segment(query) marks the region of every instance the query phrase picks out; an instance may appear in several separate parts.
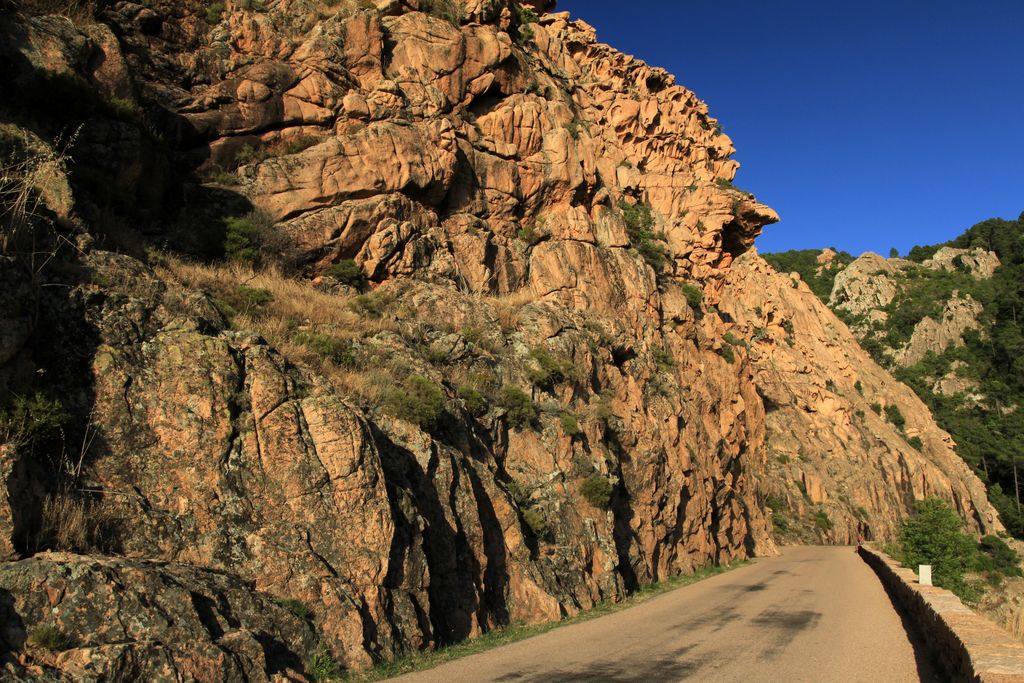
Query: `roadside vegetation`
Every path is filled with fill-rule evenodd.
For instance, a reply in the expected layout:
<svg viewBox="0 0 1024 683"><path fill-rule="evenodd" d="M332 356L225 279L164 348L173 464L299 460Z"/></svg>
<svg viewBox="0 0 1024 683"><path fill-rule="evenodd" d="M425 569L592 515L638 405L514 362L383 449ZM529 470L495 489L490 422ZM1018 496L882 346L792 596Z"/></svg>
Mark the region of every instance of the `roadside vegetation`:
<svg viewBox="0 0 1024 683"><path fill-rule="evenodd" d="M918 565L932 565L933 584L951 591L967 603L976 604L984 593L986 585L999 585L1006 577L1021 576L1020 557L1003 539L993 535L985 536L979 541L973 536L964 532L963 520L943 500L933 497L918 501L913 516L902 524L898 544L885 548L888 553L906 566L917 571Z"/></svg>

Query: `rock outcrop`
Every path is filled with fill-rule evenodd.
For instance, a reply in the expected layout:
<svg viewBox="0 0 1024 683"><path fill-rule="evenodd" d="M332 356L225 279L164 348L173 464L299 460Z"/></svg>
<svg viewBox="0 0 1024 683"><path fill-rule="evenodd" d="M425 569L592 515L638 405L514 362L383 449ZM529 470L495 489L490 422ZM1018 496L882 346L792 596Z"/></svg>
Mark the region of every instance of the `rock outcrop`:
<svg viewBox="0 0 1024 683"><path fill-rule="evenodd" d="M766 413L767 468L758 481L766 497L779 507L773 511L795 536L819 533L832 542L851 543L897 526L902 516L903 501L956 491L952 502L963 517L974 520L979 528L998 529L999 523L986 498L985 488L955 452L952 438L936 426L928 409L908 387L896 381L859 347L854 336L802 282L795 289L789 276L777 274L753 251L743 256L728 273L721 307L735 322L734 335L748 345L753 381L764 401ZM903 424L894 424L884 408L898 407Z"/></svg>
<svg viewBox="0 0 1024 683"><path fill-rule="evenodd" d="M71 180L24 223L55 244L47 266L30 271L15 247L0 266L0 383L2 391L0 553L15 560L1 566L8 671L93 679L158 678L171 670L203 680L303 680L316 666L355 668L473 636L508 623L559 619L664 577L718 562L774 553L780 518L800 536L844 543L859 534L888 539L915 498L932 493L952 500L977 531L999 530L999 521L923 405L870 361L806 288L774 273L748 251L775 213L733 186L732 144L698 98L666 73L596 42L595 30L563 13L539 17L505 0L366 2L173 2L104 6L94 21L0 11L4 79L20 93L7 114L13 150L75 129L71 160L52 147L54 176ZM876 398L905 411L904 433L862 408ZM53 91L76 96L65 109L44 107ZM227 256L250 265L209 263Z"/></svg>
<svg viewBox="0 0 1024 683"><path fill-rule="evenodd" d="M938 320L927 316L915 325L910 341L894 355L895 362L904 367L912 366L922 360L928 352L940 353L948 348L964 346L963 337L968 330L980 330L979 318L983 311L983 306L968 295L962 295L955 291L952 298L945 302L941 315Z"/></svg>

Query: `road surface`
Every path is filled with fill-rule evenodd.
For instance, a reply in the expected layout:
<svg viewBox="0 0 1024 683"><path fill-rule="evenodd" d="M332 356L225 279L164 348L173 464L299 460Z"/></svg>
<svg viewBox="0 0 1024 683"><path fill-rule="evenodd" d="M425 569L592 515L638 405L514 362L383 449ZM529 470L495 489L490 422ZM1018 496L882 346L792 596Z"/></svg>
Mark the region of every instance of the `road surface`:
<svg viewBox="0 0 1024 683"><path fill-rule="evenodd" d="M679 589L612 615L568 626L526 640L444 664L436 669L406 675L394 680L412 683L460 683L466 681L497 681L515 683L625 681L738 681L879 682L938 681L931 667L910 635L872 570L849 547L794 547L784 549L781 557L760 559L755 563Z"/></svg>

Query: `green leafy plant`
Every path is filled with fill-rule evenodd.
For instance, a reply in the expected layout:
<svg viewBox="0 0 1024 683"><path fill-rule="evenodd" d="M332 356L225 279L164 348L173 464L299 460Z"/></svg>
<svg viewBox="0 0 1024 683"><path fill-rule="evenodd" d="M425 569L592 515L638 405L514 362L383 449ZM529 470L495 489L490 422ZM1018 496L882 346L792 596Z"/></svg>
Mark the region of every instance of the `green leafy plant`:
<svg viewBox="0 0 1024 683"><path fill-rule="evenodd" d="M283 599L278 601L279 605L297 617L304 620L308 620L311 618L312 614L311 610L301 601L294 599Z"/></svg>
<svg viewBox="0 0 1024 683"><path fill-rule="evenodd" d="M916 570L919 564L931 565L934 584L948 589L961 596L974 597L973 592L963 576L976 562L976 543L972 537L963 532L963 521L945 502L937 498L929 497L916 503L913 516L902 524L900 530L900 561Z"/></svg>
<svg viewBox="0 0 1024 683"><path fill-rule="evenodd" d="M884 413L887 420L899 430L902 431L906 424L905 418L899 408L899 407L893 404L889 404L884 407Z"/></svg>
<svg viewBox="0 0 1024 683"><path fill-rule="evenodd" d="M522 429L532 425L536 422L538 415L537 408L530 396L517 387L513 386L506 386L501 389L496 402L498 406L506 411L506 416L510 426L516 429Z"/></svg>
<svg viewBox="0 0 1024 683"><path fill-rule="evenodd" d="M521 44L525 44L533 41L535 37L535 28L531 25L539 21L539 17L532 7L526 6L521 4L516 7L516 11L519 25L517 35L517 41Z"/></svg>
<svg viewBox="0 0 1024 683"><path fill-rule="evenodd" d="M821 531L826 532L833 528L833 524L827 513L823 510L816 510L812 515L812 520L814 523Z"/></svg>
<svg viewBox="0 0 1024 683"><path fill-rule="evenodd" d="M680 288L689 306L696 312L700 312L703 300L703 293L701 289L695 285L688 283L682 283Z"/></svg>
<svg viewBox="0 0 1024 683"><path fill-rule="evenodd" d="M218 1L207 6L205 13L205 18L208 23L213 24L219 23L225 10L225 2Z"/></svg>
<svg viewBox="0 0 1024 683"><path fill-rule="evenodd" d="M570 437L576 437L581 431L577 418L573 414L566 412L562 412L560 415L560 422L563 432Z"/></svg>
<svg viewBox="0 0 1024 683"><path fill-rule="evenodd" d="M73 639L58 628L58 627L51 625L45 625L34 628L29 634L29 642L38 647L54 652L60 652L71 648L75 645Z"/></svg>
<svg viewBox="0 0 1024 683"><path fill-rule="evenodd" d="M531 350L530 355L536 365L527 371L527 375L533 384L541 388L550 389L556 384L570 378L574 370L574 366L568 361L557 357L545 348L538 346Z"/></svg>
<svg viewBox="0 0 1024 683"><path fill-rule="evenodd" d="M311 350L321 356L342 367L354 367L356 363L354 348L351 341L325 334L303 332L295 335L294 342Z"/></svg>
<svg viewBox="0 0 1024 683"><path fill-rule="evenodd" d="M435 428L444 410L444 395L441 389L429 379L418 375L409 375L400 387L393 388L384 393L383 404L386 410L395 416L429 431Z"/></svg>
<svg viewBox="0 0 1024 683"><path fill-rule="evenodd" d="M550 524L548 520L541 511L531 508L522 510L522 516L524 521L537 538L545 537L550 529Z"/></svg>
<svg viewBox="0 0 1024 683"><path fill-rule="evenodd" d="M248 307L260 307L269 304L273 299L273 295L269 290L262 288L256 288L240 285L238 288L239 295Z"/></svg>
<svg viewBox="0 0 1024 683"><path fill-rule="evenodd" d="M597 474L588 477L582 484L580 488L581 495L592 505L600 509L607 509L610 507L612 496L614 489L614 485L607 477Z"/></svg>
<svg viewBox="0 0 1024 683"><path fill-rule="evenodd" d="M622 198L617 205L622 215L631 246L636 249L645 262L654 270L656 275L662 275L669 261L664 235L653 231L655 224L655 217L649 205L640 202L632 204Z"/></svg>
<svg viewBox="0 0 1024 683"><path fill-rule="evenodd" d="M457 395L462 401L465 408L471 415L476 416L484 414L488 408L488 404L487 397L482 393L473 387L466 385L459 385L456 390Z"/></svg>
<svg viewBox="0 0 1024 683"><path fill-rule="evenodd" d="M329 266L327 274L331 277L337 280L342 284L361 290L367 285L367 278L365 273L361 267L356 263L354 259L343 259Z"/></svg>
<svg viewBox="0 0 1024 683"><path fill-rule="evenodd" d="M329 650L325 647L319 647L311 656L306 669L315 682L322 682L339 680L343 674L343 670L339 664L335 661Z"/></svg>

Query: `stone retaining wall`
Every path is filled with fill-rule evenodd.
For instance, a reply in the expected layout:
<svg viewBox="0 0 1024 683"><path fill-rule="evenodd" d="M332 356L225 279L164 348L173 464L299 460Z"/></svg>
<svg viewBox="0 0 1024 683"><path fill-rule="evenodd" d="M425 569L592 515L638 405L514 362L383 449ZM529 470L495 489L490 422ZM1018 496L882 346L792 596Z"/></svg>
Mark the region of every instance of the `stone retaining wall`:
<svg viewBox="0 0 1024 683"><path fill-rule="evenodd" d="M936 587L919 585L916 574L877 550L861 547L860 554L867 564L872 567L898 605L917 628L935 660L944 669L949 680L989 683L1024 683L1024 645L989 621L970 610L950 591Z"/></svg>

